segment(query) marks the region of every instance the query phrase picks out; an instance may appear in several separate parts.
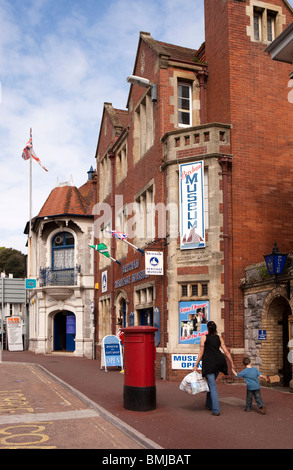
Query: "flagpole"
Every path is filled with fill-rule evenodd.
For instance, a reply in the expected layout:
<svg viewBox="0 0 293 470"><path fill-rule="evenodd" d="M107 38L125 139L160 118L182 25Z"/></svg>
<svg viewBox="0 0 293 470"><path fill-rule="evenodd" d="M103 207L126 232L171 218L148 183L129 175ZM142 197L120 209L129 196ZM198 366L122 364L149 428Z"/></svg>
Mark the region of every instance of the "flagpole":
<svg viewBox="0 0 293 470"><path fill-rule="evenodd" d="M115 262L121 266L121 263L115 259L110 256L109 257L110 259Z"/></svg>
<svg viewBox="0 0 293 470"><path fill-rule="evenodd" d="M32 156L30 153L30 165L29 184L29 238L28 249L29 269L28 276L30 279L31 275L31 230L32 210ZM32 128L30 128L30 137L32 143Z"/></svg>
<svg viewBox="0 0 293 470"><path fill-rule="evenodd" d="M105 256L109 259L110 259L115 262L121 266L121 264L120 262L109 255L106 245L103 244L101 245L104 245L104 250L101 249L103 248L98 249L99 245L93 245L89 244L90 247L97 251L101 254ZM107 256L104 252L102 251L107 251Z"/></svg>
<svg viewBox="0 0 293 470"><path fill-rule="evenodd" d="M135 246L126 240L124 239L121 240L134 248L134 249L139 251L143 254L144 254L144 250L141 249Z"/></svg>
<svg viewBox="0 0 293 470"><path fill-rule="evenodd" d="M124 238L121 238L120 236L116 237L126 243L132 247L136 250L140 251L143 255L144 254L144 250L141 249L132 244ZM107 232L112 234L113 235L112 231L108 230L106 230Z"/></svg>

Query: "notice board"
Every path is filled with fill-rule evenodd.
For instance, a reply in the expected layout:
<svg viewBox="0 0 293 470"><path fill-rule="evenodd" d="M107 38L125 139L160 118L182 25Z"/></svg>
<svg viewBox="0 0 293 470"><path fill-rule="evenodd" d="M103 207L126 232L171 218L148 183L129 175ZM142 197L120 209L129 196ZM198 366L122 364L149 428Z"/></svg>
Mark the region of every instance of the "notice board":
<svg viewBox="0 0 293 470"><path fill-rule="evenodd" d="M11 351L19 351L23 350L22 326L22 322L20 317L15 316L11 316L6 318L7 322L7 331L8 345L8 349Z"/></svg>

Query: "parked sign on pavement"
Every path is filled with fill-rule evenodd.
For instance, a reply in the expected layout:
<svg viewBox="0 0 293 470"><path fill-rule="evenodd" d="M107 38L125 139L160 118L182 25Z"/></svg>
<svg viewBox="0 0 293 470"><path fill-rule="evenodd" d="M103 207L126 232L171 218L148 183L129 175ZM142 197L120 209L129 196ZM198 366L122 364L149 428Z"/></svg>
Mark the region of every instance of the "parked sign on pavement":
<svg viewBox="0 0 293 470"><path fill-rule="evenodd" d="M7 329L8 345L8 349L11 351L22 351L23 349L22 329L22 325L21 318L16 316L10 316L12 317L7 317Z"/></svg>
<svg viewBox="0 0 293 470"><path fill-rule="evenodd" d="M109 336L104 337L102 342L101 361L101 370L104 366L107 373L107 367L123 367L123 363L121 345L120 341L117 336L111 335L107 335Z"/></svg>

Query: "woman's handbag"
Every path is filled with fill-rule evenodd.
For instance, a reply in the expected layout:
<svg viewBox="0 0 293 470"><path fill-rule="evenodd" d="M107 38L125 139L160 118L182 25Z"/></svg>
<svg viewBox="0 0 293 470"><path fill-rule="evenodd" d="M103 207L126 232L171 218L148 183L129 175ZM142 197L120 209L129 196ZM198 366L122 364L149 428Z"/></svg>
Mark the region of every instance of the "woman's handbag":
<svg viewBox="0 0 293 470"><path fill-rule="evenodd" d="M194 395L198 393L204 392L208 392L209 388L207 383L203 377L198 372L194 371L185 376L184 378L180 384L179 389L189 394Z"/></svg>

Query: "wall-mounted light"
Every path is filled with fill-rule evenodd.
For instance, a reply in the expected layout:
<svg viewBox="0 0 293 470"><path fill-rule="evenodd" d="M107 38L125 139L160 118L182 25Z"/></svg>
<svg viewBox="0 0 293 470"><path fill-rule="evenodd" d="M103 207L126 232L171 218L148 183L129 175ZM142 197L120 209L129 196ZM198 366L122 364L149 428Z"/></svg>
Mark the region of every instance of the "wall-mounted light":
<svg viewBox="0 0 293 470"><path fill-rule="evenodd" d="M141 86L147 88L151 88L151 97L152 101L157 101L157 86L156 84L152 84L148 79L134 75L131 75L127 77L127 82L132 84L136 84L139 86Z"/></svg>
<svg viewBox="0 0 293 470"><path fill-rule="evenodd" d="M288 255L284 253L279 252L277 245L275 241L274 246L272 251L270 254L264 255L265 260L268 272L270 274L275 276L275 282L281 284L285 284L287 287L287 295L290 300L290 281L284 283L280 283L278 279L278 275L282 275L287 258Z"/></svg>

